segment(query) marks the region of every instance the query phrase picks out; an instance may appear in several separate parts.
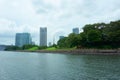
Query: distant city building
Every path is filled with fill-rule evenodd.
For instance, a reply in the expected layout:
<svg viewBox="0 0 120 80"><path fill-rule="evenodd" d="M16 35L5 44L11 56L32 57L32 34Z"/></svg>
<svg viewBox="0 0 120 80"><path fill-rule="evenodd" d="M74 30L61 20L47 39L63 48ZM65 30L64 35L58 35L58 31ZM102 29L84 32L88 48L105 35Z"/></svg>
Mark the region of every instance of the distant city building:
<svg viewBox="0 0 120 80"><path fill-rule="evenodd" d="M35 42L32 41L32 45L35 45Z"/></svg>
<svg viewBox="0 0 120 80"><path fill-rule="evenodd" d="M47 46L47 28L45 27L41 27L40 30L40 46Z"/></svg>
<svg viewBox="0 0 120 80"><path fill-rule="evenodd" d="M49 42L49 46L52 46L52 44L53 43Z"/></svg>
<svg viewBox="0 0 120 80"><path fill-rule="evenodd" d="M19 47L22 47L23 45L32 44L32 41L30 33L16 33L15 45Z"/></svg>
<svg viewBox="0 0 120 80"><path fill-rule="evenodd" d="M59 39L63 39L65 37L63 36L59 36Z"/></svg>
<svg viewBox="0 0 120 80"><path fill-rule="evenodd" d="M73 33L78 34L79 34L79 28L73 28Z"/></svg>

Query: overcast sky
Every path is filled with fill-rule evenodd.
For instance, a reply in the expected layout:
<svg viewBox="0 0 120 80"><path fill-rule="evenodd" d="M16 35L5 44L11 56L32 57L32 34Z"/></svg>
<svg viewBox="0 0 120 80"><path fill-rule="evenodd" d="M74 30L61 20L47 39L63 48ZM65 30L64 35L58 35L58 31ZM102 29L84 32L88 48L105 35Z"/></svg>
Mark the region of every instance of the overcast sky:
<svg viewBox="0 0 120 80"><path fill-rule="evenodd" d="M15 33L26 32L27 32L31 33L33 40L37 45L39 42L39 28L42 27L47 27L48 29L48 42L52 42L53 40L53 36L55 36L57 41L58 36L62 35L66 36L70 33L72 32L72 28L77 27L81 28L80 29L86 24L90 24L100 22L105 22L107 23L111 21L119 20L120 18L120 1L118 0L0 0L0 44L14 44L15 42Z"/></svg>

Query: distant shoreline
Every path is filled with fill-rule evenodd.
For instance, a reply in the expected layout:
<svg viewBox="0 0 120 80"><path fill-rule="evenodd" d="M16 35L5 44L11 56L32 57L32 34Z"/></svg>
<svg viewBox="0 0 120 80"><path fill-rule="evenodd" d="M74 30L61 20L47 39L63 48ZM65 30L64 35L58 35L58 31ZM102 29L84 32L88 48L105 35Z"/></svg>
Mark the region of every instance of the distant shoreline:
<svg viewBox="0 0 120 80"><path fill-rule="evenodd" d="M78 54L83 55L120 55L120 49L105 49L107 50L99 49L76 49L74 50L38 50L34 51L24 50L19 50L16 52L31 52L44 53L54 53L67 54L76 54L80 55Z"/></svg>

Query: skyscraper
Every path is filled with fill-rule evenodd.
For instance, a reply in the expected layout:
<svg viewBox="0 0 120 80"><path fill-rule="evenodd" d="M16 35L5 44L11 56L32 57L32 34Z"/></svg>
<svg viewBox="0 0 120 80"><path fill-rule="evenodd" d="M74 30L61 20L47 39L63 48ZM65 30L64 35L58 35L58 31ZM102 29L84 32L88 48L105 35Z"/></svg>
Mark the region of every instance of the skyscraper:
<svg viewBox="0 0 120 80"><path fill-rule="evenodd" d="M79 28L73 28L73 33L78 34L79 34Z"/></svg>
<svg viewBox="0 0 120 80"><path fill-rule="evenodd" d="M47 46L47 28L45 27L41 27L40 30L40 46Z"/></svg>
<svg viewBox="0 0 120 80"><path fill-rule="evenodd" d="M16 46L21 47L24 45L31 44L32 44L32 41L30 33L16 33L15 44Z"/></svg>

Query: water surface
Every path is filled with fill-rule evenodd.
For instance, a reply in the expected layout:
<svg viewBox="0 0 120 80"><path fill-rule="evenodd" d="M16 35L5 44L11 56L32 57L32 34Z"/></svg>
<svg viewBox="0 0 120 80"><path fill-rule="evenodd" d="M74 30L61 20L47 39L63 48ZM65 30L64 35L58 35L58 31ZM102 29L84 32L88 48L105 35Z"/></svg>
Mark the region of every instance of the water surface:
<svg viewBox="0 0 120 80"><path fill-rule="evenodd" d="M16 52L0 52L0 80L120 80L120 56L110 56L92 55L79 55L53 54L41 53L43 54L38 53L34 53Z"/></svg>

